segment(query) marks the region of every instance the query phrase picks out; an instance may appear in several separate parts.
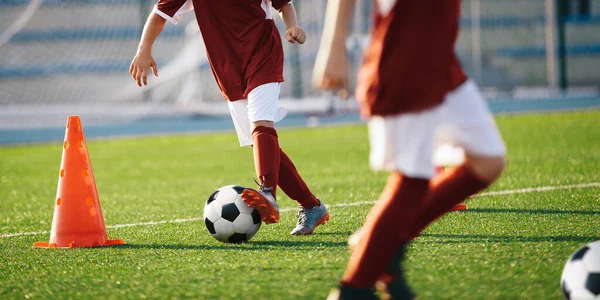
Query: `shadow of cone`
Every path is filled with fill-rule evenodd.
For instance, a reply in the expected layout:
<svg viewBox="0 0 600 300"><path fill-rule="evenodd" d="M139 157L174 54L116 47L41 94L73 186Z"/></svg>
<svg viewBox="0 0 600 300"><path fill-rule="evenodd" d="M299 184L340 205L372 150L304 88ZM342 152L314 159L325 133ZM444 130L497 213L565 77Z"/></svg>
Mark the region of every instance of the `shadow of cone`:
<svg viewBox="0 0 600 300"><path fill-rule="evenodd" d="M468 208L466 204L462 203L456 205L449 211L458 211L467 210ZM443 172L447 169L453 168L451 167L445 166L447 167L441 166L436 166L435 169L436 174L439 173Z"/></svg>
<svg viewBox="0 0 600 300"><path fill-rule="evenodd" d="M124 240L108 240L105 225L99 201L90 159L84 135L79 116L69 116L67 122L60 171L51 232L49 242L35 242L33 248L73 248L118 245L125 244Z"/></svg>

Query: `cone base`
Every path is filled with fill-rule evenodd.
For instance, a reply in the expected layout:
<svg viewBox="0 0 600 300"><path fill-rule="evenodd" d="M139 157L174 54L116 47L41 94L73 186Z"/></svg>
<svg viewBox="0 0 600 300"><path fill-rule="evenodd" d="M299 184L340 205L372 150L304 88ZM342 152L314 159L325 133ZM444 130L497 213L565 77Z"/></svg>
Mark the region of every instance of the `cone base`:
<svg viewBox="0 0 600 300"><path fill-rule="evenodd" d="M83 248L102 247L119 245L123 245L125 244L124 240L120 239L115 239L117 240L107 240L105 244L99 245L78 245L74 242L73 242L66 246L63 246L59 247L56 243L42 242L36 242L33 244L33 248L57 248L61 249L78 248Z"/></svg>

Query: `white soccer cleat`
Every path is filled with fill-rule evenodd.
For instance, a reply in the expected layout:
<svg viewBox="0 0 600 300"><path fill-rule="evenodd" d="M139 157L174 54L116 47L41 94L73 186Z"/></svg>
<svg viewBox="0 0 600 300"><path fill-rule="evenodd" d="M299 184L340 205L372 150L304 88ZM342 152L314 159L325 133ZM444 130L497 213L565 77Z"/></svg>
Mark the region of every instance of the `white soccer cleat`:
<svg viewBox="0 0 600 300"><path fill-rule="evenodd" d="M329 216L328 211L324 204L319 200L319 206L316 206L310 209L301 208L297 215L298 221L296 227L291 231L291 235L308 235L313 233L315 228L320 225L325 224L329 220Z"/></svg>
<svg viewBox="0 0 600 300"><path fill-rule="evenodd" d="M356 247L363 235L363 230L364 229L360 228L349 237L347 242L350 249L352 250Z"/></svg>

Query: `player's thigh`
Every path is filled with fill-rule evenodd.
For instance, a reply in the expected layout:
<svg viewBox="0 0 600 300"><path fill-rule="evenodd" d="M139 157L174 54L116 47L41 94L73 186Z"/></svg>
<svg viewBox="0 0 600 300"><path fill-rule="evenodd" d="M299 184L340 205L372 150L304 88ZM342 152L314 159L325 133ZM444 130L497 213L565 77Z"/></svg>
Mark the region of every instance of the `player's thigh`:
<svg viewBox="0 0 600 300"><path fill-rule="evenodd" d="M448 94L440 108L443 121L438 138L438 143L442 140L461 147L464 149L467 156L486 157L504 157L506 149L502 138L486 102L476 85L472 80L468 80L456 89Z"/></svg>
<svg viewBox="0 0 600 300"><path fill-rule="evenodd" d="M280 104L279 100L280 88L281 83L277 82L260 85L248 93L248 117L250 122L265 121L277 122L284 118L287 112Z"/></svg>
<svg viewBox="0 0 600 300"><path fill-rule="evenodd" d="M240 146L248 146L253 144L252 131L252 124L249 119L248 114L248 100L228 101L228 106L231 117L239 140Z"/></svg>
<svg viewBox="0 0 600 300"><path fill-rule="evenodd" d="M435 134L436 129L439 123L438 109L434 108L420 113L407 113L395 116L383 117L372 117L368 122L370 145L371 149L370 156L370 164L373 169L378 170L398 171L409 177L429 179L434 176L434 167L432 162L432 158Z"/></svg>

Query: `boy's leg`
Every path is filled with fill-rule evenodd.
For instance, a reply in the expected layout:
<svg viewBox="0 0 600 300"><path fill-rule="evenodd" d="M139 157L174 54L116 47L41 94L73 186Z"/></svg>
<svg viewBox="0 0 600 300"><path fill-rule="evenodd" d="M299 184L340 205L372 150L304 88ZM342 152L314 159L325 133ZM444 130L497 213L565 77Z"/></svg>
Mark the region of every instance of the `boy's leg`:
<svg viewBox="0 0 600 300"><path fill-rule="evenodd" d="M448 94L441 108L444 123L443 131L456 144L464 148L466 155L465 163L454 169L440 174L432 179L429 193L425 199L418 220L415 224L414 234L418 235L430 223L452 209L457 204L486 188L500 176L504 167L504 157L506 150L504 144L485 101L473 81L469 80L454 91Z"/></svg>
<svg viewBox="0 0 600 300"><path fill-rule="evenodd" d="M279 210L276 201L276 190L278 178L280 160L278 151L279 147L277 133L273 127L265 126L256 126L252 132L254 144L253 148L255 169L258 179L259 189L246 188L241 195L243 201L249 206L258 210L262 219L266 224L277 223L279 219Z"/></svg>
<svg viewBox="0 0 600 300"><path fill-rule="evenodd" d="M298 172L293 162L281 148L280 150L280 159L279 180L278 184L288 197L298 202L301 207L308 209L310 209L316 206L320 205L319 201L310 190Z"/></svg>
<svg viewBox="0 0 600 300"><path fill-rule="evenodd" d="M276 188L278 184L286 194L300 204L302 217L298 220L303 224L302 228L296 228L292 234L310 234L316 226L325 222L328 218L328 213L324 205L312 194L299 174L290 158L279 148L277 132L274 127L274 122L280 121L285 115L287 111L279 105L279 95L280 83L270 83L260 86L251 91L247 100L229 102L230 111L241 146L253 145L254 158L256 171L260 186L260 190L246 189L242 195L245 202L251 206L257 208L266 223L273 223L278 221L278 210L275 200Z"/></svg>
<svg viewBox="0 0 600 300"><path fill-rule="evenodd" d="M298 221L296 226L291 232L292 235L305 235L312 234L316 227L327 222L329 218L328 210L322 202L314 196L298 172L290 158L280 148L280 161L279 180L278 185L290 198L298 202L301 207L297 215Z"/></svg>
<svg viewBox="0 0 600 300"><path fill-rule="evenodd" d="M242 194L242 198L249 206L258 210L264 222L268 224L279 222L279 211L275 200L275 196L279 173L280 163L279 146L277 133L274 127L274 123L282 119L285 115L285 109L279 106L279 93L280 83L268 83L255 88L249 93L247 101L241 100L228 103L241 146L253 145L255 169L259 182L259 190L246 188Z"/></svg>
<svg viewBox="0 0 600 300"><path fill-rule="evenodd" d="M376 285L378 290L382 290L388 296L392 299L398 299L402 297L402 295L407 299L413 299L415 296L404 278L402 266L403 259L406 254L408 244L405 243L397 250L383 275L379 277L379 281Z"/></svg>
<svg viewBox="0 0 600 300"><path fill-rule="evenodd" d="M280 164L280 158L278 137L276 129L274 127L266 125L264 121L262 122L255 122L262 125L254 127L252 134L254 145L253 147L254 161L257 177L261 188L269 190L272 196L276 199L276 190L278 183Z"/></svg>
<svg viewBox="0 0 600 300"><path fill-rule="evenodd" d="M461 165L465 162L465 154L464 149L448 144L441 142L435 147L433 162L435 167L435 173L437 174L450 171L452 169L457 167ZM450 211L459 211L469 209L465 203L461 203L454 206Z"/></svg>
<svg viewBox="0 0 600 300"><path fill-rule="evenodd" d="M501 174L504 166L504 159L505 147L488 110L474 86L467 85L466 89L459 91L458 95L451 95L444 105L448 104L453 107L452 103L460 97L462 105L470 106L467 108L458 106L450 118L451 123L457 123L459 126L453 126L450 131L457 139L457 143L462 145L466 151L466 158L464 163L458 167L448 171L440 173L431 180L427 194L424 199L412 236L418 235L430 223L452 209L457 204L488 186ZM401 265L402 259L401 248L392 259L388 266L387 271L378 279L386 283L388 292L391 294L406 290L407 286L402 278ZM357 233L349 238L349 245L354 248L363 237L364 233ZM465 111L468 116L460 116ZM449 111L445 107L442 111ZM482 156L480 153L488 154ZM450 112L445 112L446 116Z"/></svg>
<svg viewBox="0 0 600 300"><path fill-rule="evenodd" d="M462 202L469 197L478 192L486 188L492 182L481 179L471 171L468 165L464 164L456 168L439 174L431 180L429 191L423 201L419 216L414 225L413 236L417 236L432 222L452 210L454 206Z"/></svg>
<svg viewBox="0 0 600 300"><path fill-rule="evenodd" d="M388 266L397 252L410 241L412 224L420 207L420 202L427 192L429 183L427 179L414 178L405 176L398 172L394 172L389 176L387 184L379 200L369 214L363 228L364 234L353 252L350 262L342 280L342 284L354 288L371 288L380 277L388 270Z"/></svg>
<svg viewBox="0 0 600 300"><path fill-rule="evenodd" d="M362 235L353 251L348 267L341 283L344 288L354 288L359 289L372 288L377 280L386 279L390 296L400 299L410 299L414 297L402 275L400 264L404 258L406 245L412 238L412 229L424 198L429 188L429 180L434 174L434 168L431 160L435 130L439 122L439 111L434 108L420 113L412 113L389 117L374 117L369 122L369 134L371 145L370 163L374 169L384 169L392 171L381 197L369 214L362 228Z"/></svg>

